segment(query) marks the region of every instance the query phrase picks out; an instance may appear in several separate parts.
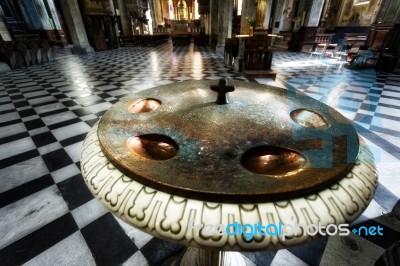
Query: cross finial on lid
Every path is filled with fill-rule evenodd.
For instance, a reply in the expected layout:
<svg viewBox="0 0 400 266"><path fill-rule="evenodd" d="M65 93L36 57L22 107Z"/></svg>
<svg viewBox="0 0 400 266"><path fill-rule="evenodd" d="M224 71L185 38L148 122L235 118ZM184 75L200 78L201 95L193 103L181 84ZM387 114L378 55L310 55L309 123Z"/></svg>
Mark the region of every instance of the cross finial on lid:
<svg viewBox="0 0 400 266"><path fill-rule="evenodd" d="M235 86L233 85L227 85L227 79L225 78L221 78L219 81L218 85L212 85L210 86L211 90L218 92L218 94L216 102L218 104L227 104L228 102L226 95L229 92L231 92L235 90Z"/></svg>

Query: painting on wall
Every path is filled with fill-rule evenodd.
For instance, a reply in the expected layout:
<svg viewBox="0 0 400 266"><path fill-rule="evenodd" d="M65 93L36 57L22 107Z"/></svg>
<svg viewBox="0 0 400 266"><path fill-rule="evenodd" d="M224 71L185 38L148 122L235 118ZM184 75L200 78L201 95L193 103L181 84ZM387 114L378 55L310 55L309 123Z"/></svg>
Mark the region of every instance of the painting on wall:
<svg viewBox="0 0 400 266"><path fill-rule="evenodd" d="M379 0L372 0L368 1L362 0L346 0L342 12L338 26L369 26L375 19L376 14L379 7L378 4Z"/></svg>
<svg viewBox="0 0 400 266"><path fill-rule="evenodd" d="M262 28L264 28L263 23L264 25L264 20L265 16L266 8L267 1L265 0L259 0L257 1L256 2L256 28L264 29Z"/></svg>
<svg viewBox="0 0 400 266"><path fill-rule="evenodd" d="M86 10L87 9L100 9L100 10L102 9L102 5L101 1L95 1L89 0L85 0L84 2Z"/></svg>
<svg viewBox="0 0 400 266"><path fill-rule="evenodd" d="M90 14L97 15L101 15L112 14L112 11L111 6L109 0L84 0L83 3L84 12L83 13L90 15Z"/></svg>

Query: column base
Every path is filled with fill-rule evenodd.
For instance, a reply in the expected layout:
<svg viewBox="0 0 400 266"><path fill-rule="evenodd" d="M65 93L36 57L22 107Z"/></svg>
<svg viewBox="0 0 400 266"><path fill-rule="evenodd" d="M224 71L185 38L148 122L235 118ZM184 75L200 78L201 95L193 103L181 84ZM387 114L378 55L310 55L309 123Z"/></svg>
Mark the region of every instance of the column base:
<svg viewBox="0 0 400 266"><path fill-rule="evenodd" d="M1 62L0 63L0 73L2 73L7 72L11 70L9 65L5 63Z"/></svg>
<svg viewBox="0 0 400 266"><path fill-rule="evenodd" d="M89 45L82 46L78 45L74 45L74 46L71 50L73 54L82 54L93 53L94 51L93 47L92 47Z"/></svg>
<svg viewBox="0 0 400 266"><path fill-rule="evenodd" d="M234 65L233 63L234 69L235 70L239 72L241 72L243 68L243 59L242 59L238 57L237 56L234 60Z"/></svg>

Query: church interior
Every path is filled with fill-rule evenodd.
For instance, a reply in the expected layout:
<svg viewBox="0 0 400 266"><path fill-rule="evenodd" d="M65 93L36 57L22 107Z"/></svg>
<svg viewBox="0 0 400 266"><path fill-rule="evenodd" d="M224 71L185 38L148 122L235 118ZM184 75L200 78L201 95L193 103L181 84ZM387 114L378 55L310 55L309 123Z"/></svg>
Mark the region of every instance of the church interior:
<svg viewBox="0 0 400 266"><path fill-rule="evenodd" d="M132 226L104 207L88 188L82 175L81 152L86 136L108 109L125 97L159 86L202 80L218 82L222 77L229 82L244 82L279 88L306 95L333 108L346 118L364 140L374 157L379 179L368 206L359 217L350 223L350 228L368 227L383 228L383 234L352 234L346 237L335 235L275 250L240 250L244 264L222 264L227 265L400 265L400 175L398 169L400 158L400 0L392 0L122 0L0 0L0 265L176 265L187 247L178 243L157 237Z"/></svg>

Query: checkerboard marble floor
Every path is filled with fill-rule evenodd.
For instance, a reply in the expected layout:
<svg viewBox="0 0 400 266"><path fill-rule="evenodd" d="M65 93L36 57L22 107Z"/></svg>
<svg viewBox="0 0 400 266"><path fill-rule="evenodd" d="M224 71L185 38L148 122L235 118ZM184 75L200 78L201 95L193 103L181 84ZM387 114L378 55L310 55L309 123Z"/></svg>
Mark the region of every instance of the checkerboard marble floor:
<svg viewBox="0 0 400 266"><path fill-rule="evenodd" d="M128 47L85 55L65 55L52 62L0 74L0 265L170 265L172 258L183 251L183 247L153 237L129 226L104 209L93 197L86 187L80 173L79 159L82 143L88 131L110 106L128 94L156 86L193 79L208 79L215 80L225 76L229 79L247 80L231 67L223 65L223 56L206 47L184 46L173 46L170 42L154 47ZM400 228L378 220L390 213L400 196L400 175L397 169L400 157L400 77L371 70L353 70L310 59L305 53L275 52L272 67L278 74L276 82L266 79L257 79L249 81L280 86L303 92L336 108L352 121L373 151L377 161L380 179L378 188L371 204L353 226L379 223L389 233L382 238L362 238L382 252L396 240L400 239ZM322 239L303 246L271 252L243 252L247 265L319 265L331 239Z"/></svg>

